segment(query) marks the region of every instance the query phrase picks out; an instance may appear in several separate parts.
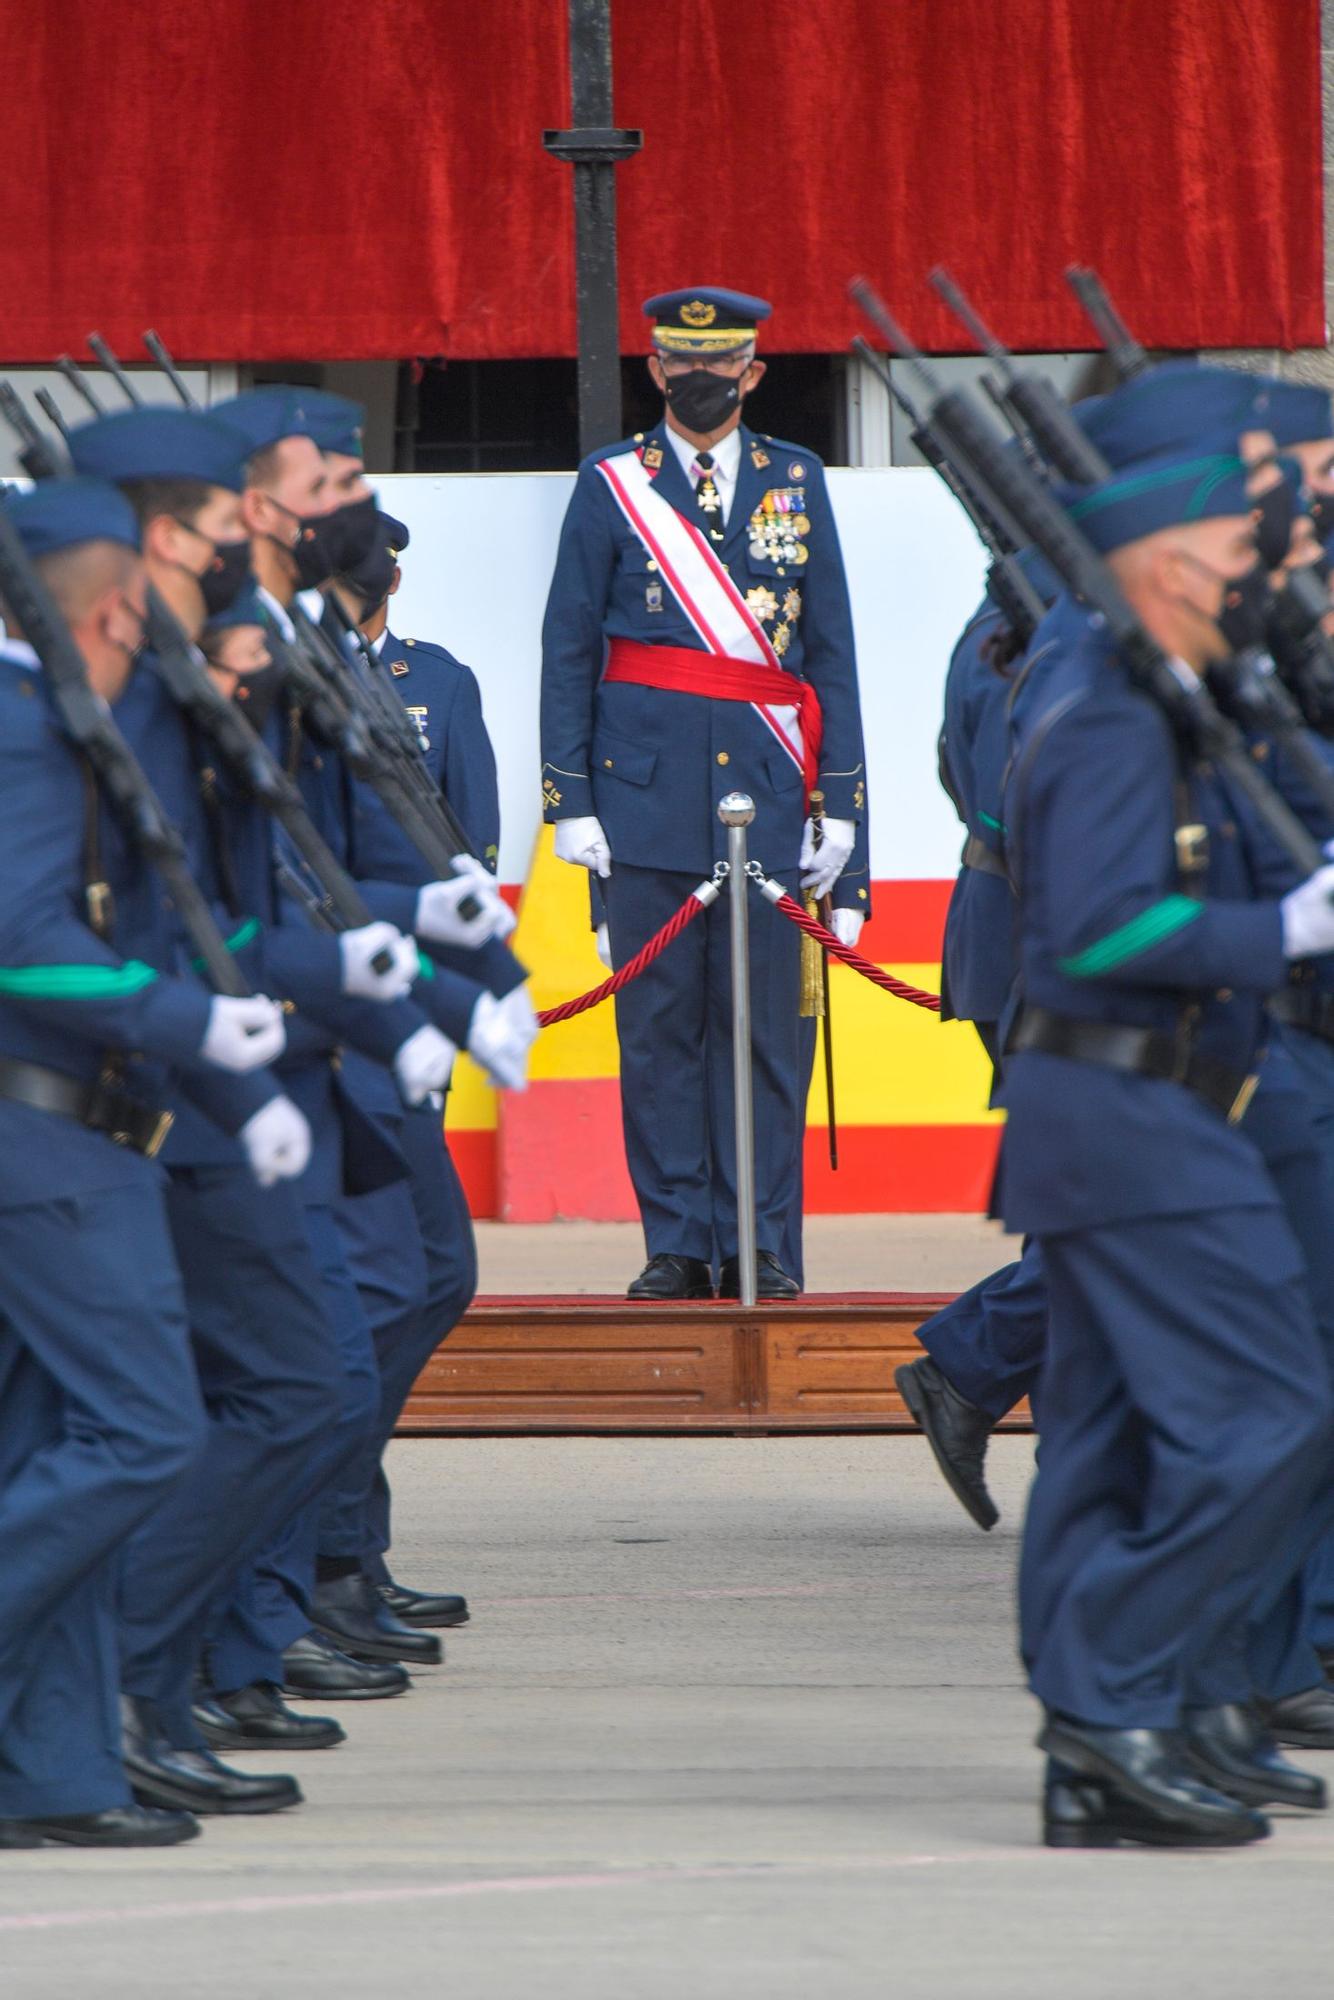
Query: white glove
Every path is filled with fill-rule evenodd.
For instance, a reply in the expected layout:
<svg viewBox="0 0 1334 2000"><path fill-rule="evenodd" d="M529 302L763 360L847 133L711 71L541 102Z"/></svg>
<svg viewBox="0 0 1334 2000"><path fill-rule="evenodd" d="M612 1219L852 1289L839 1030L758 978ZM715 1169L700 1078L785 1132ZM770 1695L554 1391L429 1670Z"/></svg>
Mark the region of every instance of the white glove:
<svg viewBox="0 0 1334 2000"><path fill-rule="evenodd" d="M400 1093L407 1105L416 1107L434 1092L442 1091L449 1081L456 1052L456 1044L430 1024L418 1028L397 1050L393 1059L393 1069Z"/></svg>
<svg viewBox="0 0 1334 2000"><path fill-rule="evenodd" d="M311 1158L312 1136L308 1122L297 1106L287 1096L279 1096L252 1115L238 1134L252 1172L260 1185L267 1188L282 1180L295 1179L303 1173Z"/></svg>
<svg viewBox="0 0 1334 2000"><path fill-rule="evenodd" d="M407 994L418 973L418 957L415 943L387 922L374 922L342 933L338 940L342 971L341 990L347 996L384 1002L397 1001ZM377 970L371 962L383 951L391 961L384 971Z"/></svg>
<svg viewBox="0 0 1334 2000"><path fill-rule="evenodd" d="M265 996L235 997L219 995L212 1000L205 1034L200 1052L206 1060L235 1073L247 1073L275 1060L286 1045L286 1031L279 1005Z"/></svg>
<svg viewBox="0 0 1334 2000"><path fill-rule="evenodd" d="M821 823L822 837L817 850L815 822L808 818L805 823L799 863L802 887L813 892L818 900L829 893L852 853L856 835L856 822L826 818Z"/></svg>
<svg viewBox="0 0 1334 2000"><path fill-rule="evenodd" d="M426 884L419 893L414 920L414 931L433 942L475 950L494 937L506 936L514 926L514 918L500 897L494 878L470 856L461 855L454 858L455 878ZM460 915L460 906L471 898L478 906L471 916Z"/></svg>
<svg viewBox="0 0 1334 2000"><path fill-rule="evenodd" d="M851 908L835 908L831 911L829 927L842 945L856 950L865 919L864 912Z"/></svg>
<svg viewBox="0 0 1334 2000"><path fill-rule="evenodd" d="M614 970L614 964L609 939L609 930L606 922L602 922L597 926L595 943L598 957L605 967L609 970Z"/></svg>
<svg viewBox="0 0 1334 2000"><path fill-rule="evenodd" d="M1283 898L1280 905L1282 925L1282 946L1285 957L1292 959L1320 955L1334 950L1334 865L1325 865Z"/></svg>
<svg viewBox="0 0 1334 2000"><path fill-rule="evenodd" d="M522 987L501 1001L489 993L483 993L475 1005L469 1028L467 1048L498 1086L518 1091L526 1088L527 1051L536 1033L536 1023ZM528 1021L524 1020L521 1009L510 1005L518 995L527 1006Z"/></svg>
<svg viewBox="0 0 1334 2000"><path fill-rule="evenodd" d="M611 854L600 820L593 816L567 818L556 822L555 837L555 854L562 860L584 867L604 879L610 876Z"/></svg>

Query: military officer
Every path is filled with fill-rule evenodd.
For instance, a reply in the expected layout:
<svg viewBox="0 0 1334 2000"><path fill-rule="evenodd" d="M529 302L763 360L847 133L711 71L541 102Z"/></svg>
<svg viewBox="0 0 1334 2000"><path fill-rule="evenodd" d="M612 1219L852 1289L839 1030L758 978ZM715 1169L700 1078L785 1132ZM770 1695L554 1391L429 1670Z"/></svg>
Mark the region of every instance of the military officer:
<svg viewBox="0 0 1334 2000"><path fill-rule="evenodd" d="M543 801L560 856L602 877L613 959L623 964L660 928L725 852L716 808L724 793L742 789L755 799L754 852L785 886L829 893L852 856L867 797L851 618L838 538L820 461L806 449L750 430L742 408L765 371L754 350L767 303L732 291L703 288L666 293L647 302L654 323L649 371L666 407L653 431L596 454L582 465L565 521L543 629ZM625 1144L645 1231L648 1264L629 1290L634 1298L698 1297L737 1292L737 1233L726 911L715 907L617 999ZM760 1295L790 1297L798 1287L780 1259L798 1184L805 1076L798 1018L798 933L756 910L750 927ZM854 908L870 904L865 880L854 891Z"/></svg>
<svg viewBox="0 0 1334 2000"><path fill-rule="evenodd" d="M5 1276L0 1362L6 1416L0 1448L0 1527L6 1552L0 1595L0 1846L171 1844L199 1831L190 1813L134 1805L121 1754L115 1614L120 1561L127 1539L178 1491L206 1448L207 1422L190 1352L186 1311L155 1166L167 1064L176 1065L195 1101L235 1132L247 1115L249 1078L223 1079L271 1060L283 1047L282 1017L273 1001L213 998L187 969L177 975L119 955L102 937L108 915L98 842L88 814L90 769L59 728L35 657L10 614L0 677L5 868L0 873L0 1220ZM110 702L123 690L143 635L144 580L135 514L114 488L94 480L55 480L9 503L11 518L67 621L97 695Z"/></svg>

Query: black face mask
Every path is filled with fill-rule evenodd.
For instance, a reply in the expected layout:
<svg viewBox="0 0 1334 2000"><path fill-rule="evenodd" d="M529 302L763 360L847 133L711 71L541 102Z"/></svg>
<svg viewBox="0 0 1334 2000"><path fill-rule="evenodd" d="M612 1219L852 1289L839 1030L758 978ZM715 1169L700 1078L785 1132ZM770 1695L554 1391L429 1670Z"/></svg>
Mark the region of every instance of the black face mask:
<svg viewBox="0 0 1334 2000"><path fill-rule="evenodd" d="M1293 525L1298 511L1296 494L1286 478L1267 490L1258 501L1259 517L1256 527L1256 543L1264 568L1270 571L1278 569L1287 558Z"/></svg>
<svg viewBox="0 0 1334 2000"><path fill-rule="evenodd" d="M282 666L272 661L268 666L261 668L239 680L232 697L242 708L253 729L259 734L264 730L283 686L284 674Z"/></svg>
<svg viewBox="0 0 1334 2000"><path fill-rule="evenodd" d="M361 499L347 503L323 519L322 524L326 544L332 551L335 559L332 574L344 574L363 560L373 548L377 531L378 505L374 495L367 495Z"/></svg>
<svg viewBox="0 0 1334 2000"><path fill-rule="evenodd" d="M393 551L384 546L372 546L370 552L357 564L343 573L342 580L355 590L362 601L361 617L363 621L376 614L387 599L394 581L397 564Z"/></svg>
<svg viewBox="0 0 1334 2000"><path fill-rule="evenodd" d="M250 544L247 538L231 542L214 542L214 561L199 579L207 614L211 618L228 609L242 592L253 584Z"/></svg>
<svg viewBox="0 0 1334 2000"><path fill-rule="evenodd" d="M1268 565L1262 556L1253 568L1227 586L1223 609L1217 621L1224 638L1234 652L1265 645L1266 623L1272 599L1268 581Z"/></svg>
<svg viewBox="0 0 1334 2000"><path fill-rule="evenodd" d="M685 429L700 434L713 434L722 428L742 404L740 378L718 375L707 369L697 368L684 373L665 377L665 397L671 412Z"/></svg>
<svg viewBox="0 0 1334 2000"><path fill-rule="evenodd" d="M328 515L311 518L299 518L299 540L287 550L296 566L298 587L303 590L318 587L336 573L339 566L336 556L336 532L331 525L337 516Z"/></svg>

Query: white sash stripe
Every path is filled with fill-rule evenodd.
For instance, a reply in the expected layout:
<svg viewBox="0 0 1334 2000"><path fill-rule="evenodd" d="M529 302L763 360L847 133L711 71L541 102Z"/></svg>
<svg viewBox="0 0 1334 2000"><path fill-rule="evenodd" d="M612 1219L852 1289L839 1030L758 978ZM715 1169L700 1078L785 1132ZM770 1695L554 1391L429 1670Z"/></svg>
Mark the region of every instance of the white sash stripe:
<svg viewBox="0 0 1334 2000"><path fill-rule="evenodd" d="M656 491L638 451L599 461L597 466L628 525L653 560L706 650L719 657L729 657L784 671L767 635L701 531ZM798 768L803 768L802 737L796 705L750 703Z"/></svg>

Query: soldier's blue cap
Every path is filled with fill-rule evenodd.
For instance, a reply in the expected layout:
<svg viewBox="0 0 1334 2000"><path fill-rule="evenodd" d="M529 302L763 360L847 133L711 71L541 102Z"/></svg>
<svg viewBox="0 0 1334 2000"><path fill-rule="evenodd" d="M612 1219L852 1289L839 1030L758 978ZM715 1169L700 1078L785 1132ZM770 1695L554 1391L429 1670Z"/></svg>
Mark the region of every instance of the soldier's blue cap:
<svg viewBox="0 0 1334 2000"><path fill-rule="evenodd" d="M376 543L385 546L396 556L406 549L410 543L410 532L406 525L380 509L377 513L376 528Z"/></svg>
<svg viewBox="0 0 1334 2000"><path fill-rule="evenodd" d="M365 411L362 405L348 398L323 390L303 391L303 402L309 424L308 433L323 450L358 457L364 457L363 434Z"/></svg>
<svg viewBox="0 0 1334 2000"><path fill-rule="evenodd" d="M138 552L140 545L140 528L131 505L115 486L103 480L78 475L49 479L24 492L9 491L4 501L6 514L18 532L28 554L36 558L92 541L113 541Z"/></svg>
<svg viewBox="0 0 1334 2000"><path fill-rule="evenodd" d="M245 449L248 457L289 437L304 436L315 439L315 418L310 401L317 392L293 386L268 385L247 391L213 406L210 414L241 432L246 440Z"/></svg>
<svg viewBox="0 0 1334 2000"><path fill-rule="evenodd" d="M1099 484L1065 496L1070 517L1096 549L1105 554L1163 529L1228 515L1249 516L1255 504L1247 492L1248 469L1234 453L1210 453L1202 456L1166 455L1140 461Z"/></svg>
<svg viewBox="0 0 1334 2000"><path fill-rule="evenodd" d="M1200 451L1233 450L1245 430L1268 428L1265 410L1266 380L1240 371L1187 361L1169 361L1102 396L1075 407L1075 415L1083 431L1113 469L1174 453L1183 456Z"/></svg>
<svg viewBox="0 0 1334 2000"><path fill-rule="evenodd" d="M655 346L668 352L714 356L740 350L754 342L757 326L771 315L772 306L763 299L735 291L713 287L695 287L658 294L644 303L643 312L655 321L652 337Z"/></svg>
<svg viewBox="0 0 1334 2000"><path fill-rule="evenodd" d="M1257 427L1272 432L1280 448L1334 438L1334 408L1329 390L1312 385L1291 383L1271 378L1261 378L1267 392L1261 419L1257 420Z"/></svg>
<svg viewBox="0 0 1334 2000"><path fill-rule="evenodd" d="M76 472L118 483L142 479L189 479L239 492L243 487L247 446L242 433L210 414L169 406L142 406L119 411L75 428L69 436L69 454Z"/></svg>
<svg viewBox="0 0 1334 2000"><path fill-rule="evenodd" d="M204 629L206 633L216 633L228 628L253 625L268 626L269 620L257 587L249 586L241 591L224 609L208 618Z"/></svg>

